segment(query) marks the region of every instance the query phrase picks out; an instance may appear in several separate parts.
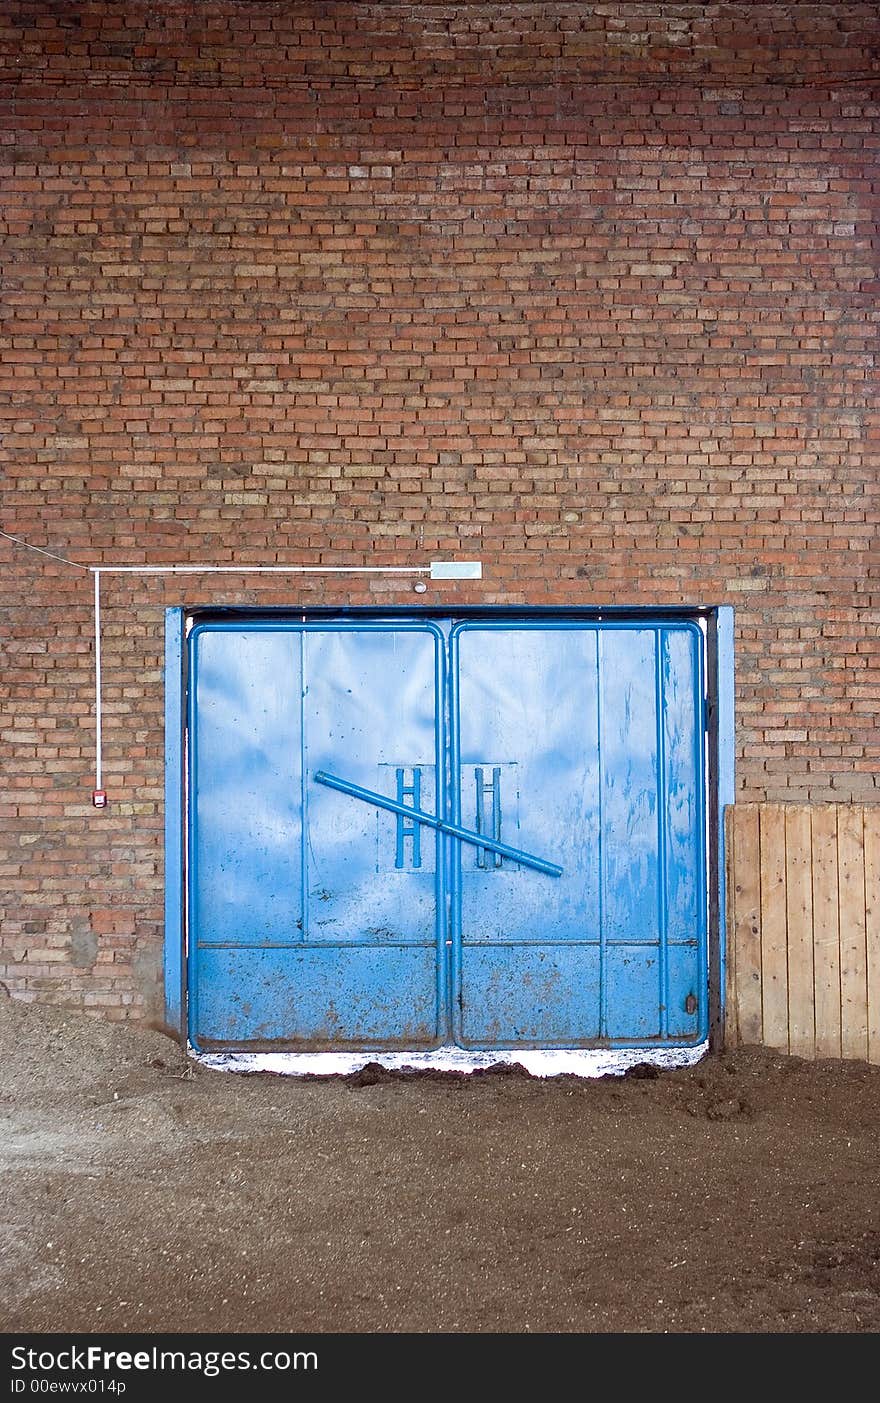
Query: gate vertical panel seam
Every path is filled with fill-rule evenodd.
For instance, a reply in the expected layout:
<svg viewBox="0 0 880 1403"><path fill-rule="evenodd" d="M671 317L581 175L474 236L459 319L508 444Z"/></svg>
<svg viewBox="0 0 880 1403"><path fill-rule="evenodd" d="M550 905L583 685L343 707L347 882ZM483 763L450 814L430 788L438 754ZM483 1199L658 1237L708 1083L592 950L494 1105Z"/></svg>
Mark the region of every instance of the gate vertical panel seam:
<svg viewBox="0 0 880 1403"><path fill-rule="evenodd" d="M707 695L707 637L700 629L693 633L696 640L692 686L695 708L693 732L694 736L694 772L696 784L695 798L697 822L697 874L701 928L697 962L700 999L698 1025L698 1034L708 1038L712 1037L712 1020L711 1005L713 996L709 986L710 974L710 866L708 828L710 807L709 802L709 749Z"/></svg>
<svg viewBox="0 0 880 1403"><path fill-rule="evenodd" d="M435 883L435 934L436 966L435 981L437 1004L437 1035L440 1042L454 1041L455 1033L453 1000L455 988L461 985L453 966L456 955L453 931L451 885L449 871L452 839L438 830L434 838ZM432 635L434 643L434 703L435 813L444 818L448 817L452 782L452 738L454 730L452 711L451 678L452 620L446 633L439 621ZM447 940L454 940L451 948L446 945Z"/></svg>
<svg viewBox="0 0 880 1403"><path fill-rule="evenodd" d="M602 694L604 655L602 645L602 630L598 626L595 630L596 646L597 717L596 722L596 737L598 764L598 857L599 879L598 903L599 945L599 1037L607 1037L606 978L606 941L605 920L606 898L606 857L604 839L603 805L604 783L604 753L602 743Z"/></svg>
<svg viewBox="0 0 880 1403"><path fill-rule="evenodd" d="M464 1044L463 939L463 887L460 844L448 834L440 837L443 873L444 930L442 957L446 963L447 986L445 1003L446 1037ZM461 815L460 790L461 782L460 685L462 624L451 619L448 636L443 640L443 716L448 725L444 741L442 759L445 787L443 816L459 824ZM446 938L452 941L451 947L445 947Z"/></svg>
<svg viewBox="0 0 880 1403"><path fill-rule="evenodd" d="M306 664L306 631L304 627L299 630L300 672L300 734L299 739L300 753L301 787L300 813L301 831L300 845L301 851L301 919L302 925L301 936L303 945L309 943L309 882L307 806L308 802L307 755L305 724Z"/></svg>
<svg viewBox="0 0 880 1403"><path fill-rule="evenodd" d="M718 907L717 931L707 930L710 947L707 976L712 983L713 964L717 962L717 991L719 1024L723 1030L725 993L734 986L726 976L726 963L729 955L728 934L732 929L728 916L728 865L725 852L727 828L725 817L727 808L735 806L736 757L735 734L735 669L734 608L729 605L720 605L714 612L713 626L709 632L709 684L714 694L712 737L714 741L714 758L710 750L710 782L717 809L714 839L718 846L716 879ZM712 758L718 771L712 777ZM736 1017L733 1007L731 1017ZM714 667L711 660L714 651Z"/></svg>
<svg viewBox="0 0 880 1403"><path fill-rule="evenodd" d="M657 628L655 632L655 717L657 752L657 820L658 842L658 974L660 1015L659 1032L661 1039L666 1039L668 1027L668 960L667 941L668 923L667 824L668 820L665 727L663 671L667 636L665 629Z"/></svg>
<svg viewBox="0 0 880 1403"><path fill-rule="evenodd" d="M187 932L186 961L187 1005L187 1027L189 1042L195 1046L198 1023L198 995L197 943L192 934L199 929L195 858L196 850L197 768L198 737L196 719L196 699L198 680L198 630L190 632L187 648L186 747L187 828L185 844Z"/></svg>
<svg viewBox="0 0 880 1403"><path fill-rule="evenodd" d="M164 802L164 936L163 959L164 987L164 1019L167 1026L186 1039L186 981L185 974L186 940L185 917L186 908L185 817L186 787L184 770L185 758L185 718L186 690L184 677L185 659L184 619L182 608L168 608L165 612L165 654L164 663L165 709L164 713L165 779Z"/></svg>

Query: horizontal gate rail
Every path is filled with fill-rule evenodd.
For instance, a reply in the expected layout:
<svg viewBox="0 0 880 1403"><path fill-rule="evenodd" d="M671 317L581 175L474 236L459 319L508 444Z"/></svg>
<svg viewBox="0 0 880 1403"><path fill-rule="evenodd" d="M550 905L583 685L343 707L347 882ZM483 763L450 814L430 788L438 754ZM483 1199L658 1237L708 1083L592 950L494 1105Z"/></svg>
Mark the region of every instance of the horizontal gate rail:
<svg viewBox="0 0 880 1403"><path fill-rule="evenodd" d="M317 771L314 776L316 782L350 796L397 814L414 819L418 822L455 837L482 849L487 849L550 876L560 877L564 871L561 867L492 838L487 835L470 830L419 809L397 802L383 795L322 771Z"/></svg>

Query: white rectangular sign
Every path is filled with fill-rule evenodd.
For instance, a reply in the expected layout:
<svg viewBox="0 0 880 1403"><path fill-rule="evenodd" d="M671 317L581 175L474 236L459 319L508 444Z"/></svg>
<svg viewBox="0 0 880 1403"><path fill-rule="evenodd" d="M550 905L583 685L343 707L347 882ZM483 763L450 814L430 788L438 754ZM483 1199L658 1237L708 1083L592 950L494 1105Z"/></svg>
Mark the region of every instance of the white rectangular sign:
<svg viewBox="0 0 880 1403"><path fill-rule="evenodd" d="M450 562L432 561L430 567L430 576L432 580L473 579L482 579L482 563L478 561L454 561Z"/></svg>

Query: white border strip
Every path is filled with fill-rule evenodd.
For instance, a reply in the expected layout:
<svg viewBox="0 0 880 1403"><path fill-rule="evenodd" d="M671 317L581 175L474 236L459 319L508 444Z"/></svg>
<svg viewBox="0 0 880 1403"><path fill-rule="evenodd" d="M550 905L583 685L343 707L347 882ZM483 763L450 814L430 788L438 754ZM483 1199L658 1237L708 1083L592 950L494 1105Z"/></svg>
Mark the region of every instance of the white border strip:
<svg viewBox="0 0 880 1403"><path fill-rule="evenodd" d="M285 1076L344 1076L357 1072L371 1062L392 1070L411 1069L469 1073L501 1063L507 1065L521 1064L533 1077L542 1078L569 1075L586 1079L607 1076L622 1076L631 1066L648 1064L663 1069L693 1066L708 1053L709 1045L706 1041L691 1048L655 1048L489 1051L481 1052L449 1046L430 1051L334 1053L256 1053L236 1052L201 1053L189 1046L188 1054L192 1060L210 1069L242 1074L267 1073Z"/></svg>

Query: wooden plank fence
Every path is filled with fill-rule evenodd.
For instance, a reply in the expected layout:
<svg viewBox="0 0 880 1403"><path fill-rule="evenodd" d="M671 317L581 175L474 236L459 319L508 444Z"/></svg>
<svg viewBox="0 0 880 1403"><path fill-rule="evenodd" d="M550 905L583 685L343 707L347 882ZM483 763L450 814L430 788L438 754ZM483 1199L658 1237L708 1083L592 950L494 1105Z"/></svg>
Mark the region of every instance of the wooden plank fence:
<svg viewBox="0 0 880 1403"><path fill-rule="evenodd" d="M763 1044L806 1058L849 1058L880 1063L880 806L739 804L726 809L727 893L727 1005L726 1038L728 1045Z"/></svg>

